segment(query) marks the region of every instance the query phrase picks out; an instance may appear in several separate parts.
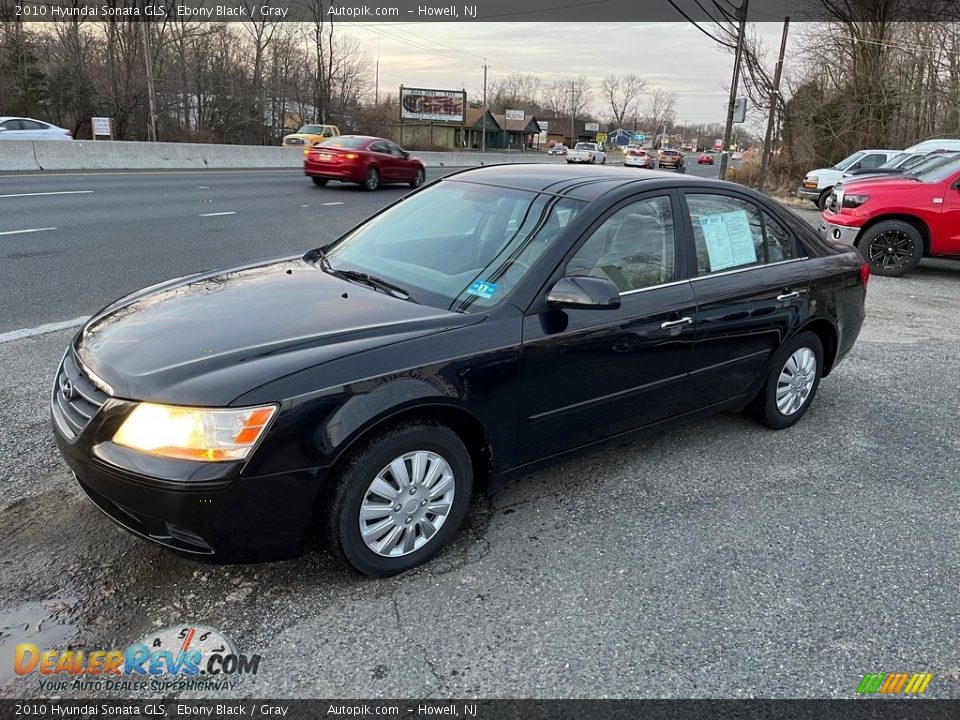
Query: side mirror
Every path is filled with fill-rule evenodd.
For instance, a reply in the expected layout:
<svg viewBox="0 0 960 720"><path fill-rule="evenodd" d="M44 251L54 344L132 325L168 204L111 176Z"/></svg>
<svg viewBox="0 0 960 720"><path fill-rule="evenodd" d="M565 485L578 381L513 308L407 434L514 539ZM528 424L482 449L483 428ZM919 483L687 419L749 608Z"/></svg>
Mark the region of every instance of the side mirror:
<svg viewBox="0 0 960 720"><path fill-rule="evenodd" d="M861 168L862 166L860 162L857 162L848 169L853 170L857 170Z"/></svg>
<svg viewBox="0 0 960 720"><path fill-rule="evenodd" d="M618 288L610 280L591 277L566 277L559 280L548 293L547 302L551 307L582 309L615 309L620 307L621 300Z"/></svg>
<svg viewBox="0 0 960 720"><path fill-rule="evenodd" d="M404 158L408 158L410 157L410 153L407 151L403 150L402 152L401 150L402 155Z"/></svg>

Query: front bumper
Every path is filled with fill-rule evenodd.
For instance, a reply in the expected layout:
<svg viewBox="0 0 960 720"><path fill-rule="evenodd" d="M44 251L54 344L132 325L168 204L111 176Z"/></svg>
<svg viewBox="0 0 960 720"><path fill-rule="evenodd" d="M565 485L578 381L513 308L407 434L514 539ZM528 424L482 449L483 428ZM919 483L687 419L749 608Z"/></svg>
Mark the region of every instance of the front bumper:
<svg viewBox="0 0 960 720"><path fill-rule="evenodd" d="M861 227L842 225L830 222L821 218L818 223L818 233L821 238L837 241L850 245L854 245L861 230Z"/></svg>
<svg viewBox="0 0 960 720"><path fill-rule="evenodd" d="M58 449L86 496L111 520L135 535L187 557L208 562L250 562L292 558L302 553L323 471L314 470L253 477L243 475L243 463L208 463L155 457L116 445L110 440L134 404L128 401L109 398L83 429L70 439L53 419L53 432Z"/></svg>
<svg viewBox="0 0 960 720"><path fill-rule="evenodd" d="M797 191L797 195L802 198L814 201L818 200L823 190L817 189L811 189L805 188L801 186Z"/></svg>

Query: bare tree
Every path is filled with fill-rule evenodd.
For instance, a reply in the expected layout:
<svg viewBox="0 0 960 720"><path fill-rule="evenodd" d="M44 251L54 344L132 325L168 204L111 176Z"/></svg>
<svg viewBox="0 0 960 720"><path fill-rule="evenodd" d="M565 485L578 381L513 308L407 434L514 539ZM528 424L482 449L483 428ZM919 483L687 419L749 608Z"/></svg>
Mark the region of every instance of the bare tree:
<svg viewBox="0 0 960 720"><path fill-rule="evenodd" d="M652 126L652 130L656 133L655 147L660 147L660 135L664 127L675 119L677 95L673 93L656 87L647 97L644 104L646 121Z"/></svg>
<svg viewBox="0 0 960 720"><path fill-rule="evenodd" d="M646 81L635 74L624 74L622 75L609 75L601 82L601 91L610 109L613 122L616 127L623 127L626 118L637 114L642 94L647 86Z"/></svg>

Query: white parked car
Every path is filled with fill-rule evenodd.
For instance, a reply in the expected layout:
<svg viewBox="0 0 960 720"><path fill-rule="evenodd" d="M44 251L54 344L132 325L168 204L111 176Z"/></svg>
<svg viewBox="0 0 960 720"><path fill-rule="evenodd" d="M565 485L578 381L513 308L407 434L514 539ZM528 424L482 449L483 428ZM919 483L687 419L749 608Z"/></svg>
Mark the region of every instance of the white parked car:
<svg viewBox="0 0 960 720"><path fill-rule="evenodd" d="M73 140L73 131L41 121L28 118L0 116L0 140Z"/></svg>
<svg viewBox="0 0 960 720"><path fill-rule="evenodd" d="M566 159L567 163L579 163L604 164L608 161L606 155L598 143L590 142L578 142L573 150L567 152Z"/></svg>
<svg viewBox="0 0 960 720"><path fill-rule="evenodd" d="M831 168L822 168L811 171L805 176L797 193L799 197L811 200L823 211L833 186L842 178L844 172L864 168L878 168L904 151L887 149L870 149L855 152Z"/></svg>

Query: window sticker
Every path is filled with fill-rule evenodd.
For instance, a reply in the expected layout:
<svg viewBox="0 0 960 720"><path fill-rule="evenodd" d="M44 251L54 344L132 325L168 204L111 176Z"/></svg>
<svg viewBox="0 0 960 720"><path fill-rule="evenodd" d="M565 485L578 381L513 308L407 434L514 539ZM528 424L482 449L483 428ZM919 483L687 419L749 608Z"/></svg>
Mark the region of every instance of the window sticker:
<svg viewBox="0 0 960 720"><path fill-rule="evenodd" d="M497 284L482 280L477 280L470 285L467 290L468 293L486 299L491 299L497 288Z"/></svg>
<svg viewBox="0 0 960 720"><path fill-rule="evenodd" d="M699 218L706 245L711 271L717 271L733 267L757 263L757 255L747 213L744 209L730 212L707 215Z"/></svg>

